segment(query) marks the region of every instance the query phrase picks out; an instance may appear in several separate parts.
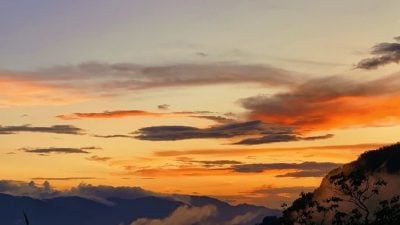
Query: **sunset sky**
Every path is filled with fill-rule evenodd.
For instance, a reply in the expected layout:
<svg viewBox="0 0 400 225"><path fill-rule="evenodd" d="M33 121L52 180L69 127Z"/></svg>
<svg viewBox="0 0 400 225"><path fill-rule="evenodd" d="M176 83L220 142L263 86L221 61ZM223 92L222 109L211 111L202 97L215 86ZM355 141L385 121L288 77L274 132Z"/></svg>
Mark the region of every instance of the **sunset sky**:
<svg viewBox="0 0 400 225"><path fill-rule="evenodd" d="M0 1L0 179L42 183L47 179L56 189L66 189L81 183L118 186L138 186L155 192L214 196L235 203L249 203L275 207L296 197L300 191L314 189L328 171L356 158L361 152L399 141L400 117L400 37L400 0L339 0L335 1L291 0L114 0L68 0L62 1L38 0Z"/></svg>

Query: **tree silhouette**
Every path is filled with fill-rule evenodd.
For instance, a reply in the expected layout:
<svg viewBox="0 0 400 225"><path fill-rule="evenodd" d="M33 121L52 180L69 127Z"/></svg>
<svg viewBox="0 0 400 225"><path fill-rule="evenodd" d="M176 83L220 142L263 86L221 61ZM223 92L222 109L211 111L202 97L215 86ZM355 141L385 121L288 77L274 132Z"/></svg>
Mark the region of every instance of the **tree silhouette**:
<svg viewBox="0 0 400 225"><path fill-rule="evenodd" d="M362 170L357 170L345 175L343 172L342 172L329 178L331 184L333 184L335 188L338 193L342 198L339 200L353 204L356 208L351 211L351 217L349 218L353 223L351 224L356 224L358 219L363 219L363 224L368 225L370 224L370 220L371 210L368 206L367 203L371 198L379 194L381 188L387 185L386 181L379 179L371 184L370 179L366 172Z"/></svg>
<svg viewBox="0 0 400 225"><path fill-rule="evenodd" d="M372 224L377 225L396 225L400 224L400 196L396 196L389 200L385 200L380 202L380 209L375 212L376 221Z"/></svg>

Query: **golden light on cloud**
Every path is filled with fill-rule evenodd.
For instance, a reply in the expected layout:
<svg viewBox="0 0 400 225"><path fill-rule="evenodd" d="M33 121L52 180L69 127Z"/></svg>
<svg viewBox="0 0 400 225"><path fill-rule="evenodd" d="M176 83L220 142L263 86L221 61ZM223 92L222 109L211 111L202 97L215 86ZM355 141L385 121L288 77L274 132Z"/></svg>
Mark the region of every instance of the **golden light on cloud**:
<svg viewBox="0 0 400 225"><path fill-rule="evenodd" d="M300 112L296 115L271 115L259 113L253 115L253 118L279 124L292 125L298 127L298 130L302 132L306 132L324 131L333 129L357 127L378 126L388 126L398 123L400 120L400 108L397 106L400 101L400 96L380 96L378 97L342 97L319 103L322 106L309 108L304 111Z"/></svg>
<svg viewBox="0 0 400 225"><path fill-rule="evenodd" d="M32 81L20 79L13 79L11 75L9 77L7 74L6 78L0 78L0 84L1 94L2 98L0 100L0 106L19 106L50 105L64 105L81 102L87 101L92 98L76 91L69 90L65 88L47 84L43 84ZM3 75L0 73L0 77Z"/></svg>

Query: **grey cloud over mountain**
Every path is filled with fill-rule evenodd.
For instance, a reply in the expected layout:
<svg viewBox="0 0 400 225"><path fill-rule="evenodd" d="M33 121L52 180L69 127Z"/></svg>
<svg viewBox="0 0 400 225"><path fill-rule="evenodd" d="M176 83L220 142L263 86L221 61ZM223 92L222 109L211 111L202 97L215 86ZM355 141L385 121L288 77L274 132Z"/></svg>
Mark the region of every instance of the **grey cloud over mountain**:
<svg viewBox="0 0 400 225"><path fill-rule="evenodd" d="M27 196L35 198L46 198L68 196L77 196L87 198L104 202L107 202L107 198L113 197L131 199L148 196L157 196L158 194L145 190L139 187L117 187L102 185L98 186L87 184L79 184L78 186L62 191L56 190L52 188L50 184L46 181L43 182L43 184L37 184L33 181L29 182L18 181L8 180L0 180L0 193L4 193L13 195L18 196ZM77 180L98 179L93 177L65 177L61 178L51 178L45 180L60 180L62 179ZM34 180L43 180L46 178L38 177Z"/></svg>

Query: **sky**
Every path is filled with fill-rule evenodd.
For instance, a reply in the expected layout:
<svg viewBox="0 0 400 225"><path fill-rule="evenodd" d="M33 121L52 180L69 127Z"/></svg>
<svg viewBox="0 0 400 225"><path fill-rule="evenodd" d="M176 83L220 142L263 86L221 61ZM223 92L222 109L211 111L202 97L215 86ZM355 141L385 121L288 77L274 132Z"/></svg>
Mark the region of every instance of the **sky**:
<svg viewBox="0 0 400 225"><path fill-rule="evenodd" d="M66 189L82 183L97 185L134 186L157 192L213 196L235 204L246 203L275 207L296 197L300 191L315 189L328 171L357 158L362 152L398 141L400 114L400 77L399 73L400 49L400 31L399 0L351 0L323 1L267 0L197 0L70 0L66 1L32 0L9 1L0 0L0 142L0 179L43 183L46 179L57 189Z"/></svg>

